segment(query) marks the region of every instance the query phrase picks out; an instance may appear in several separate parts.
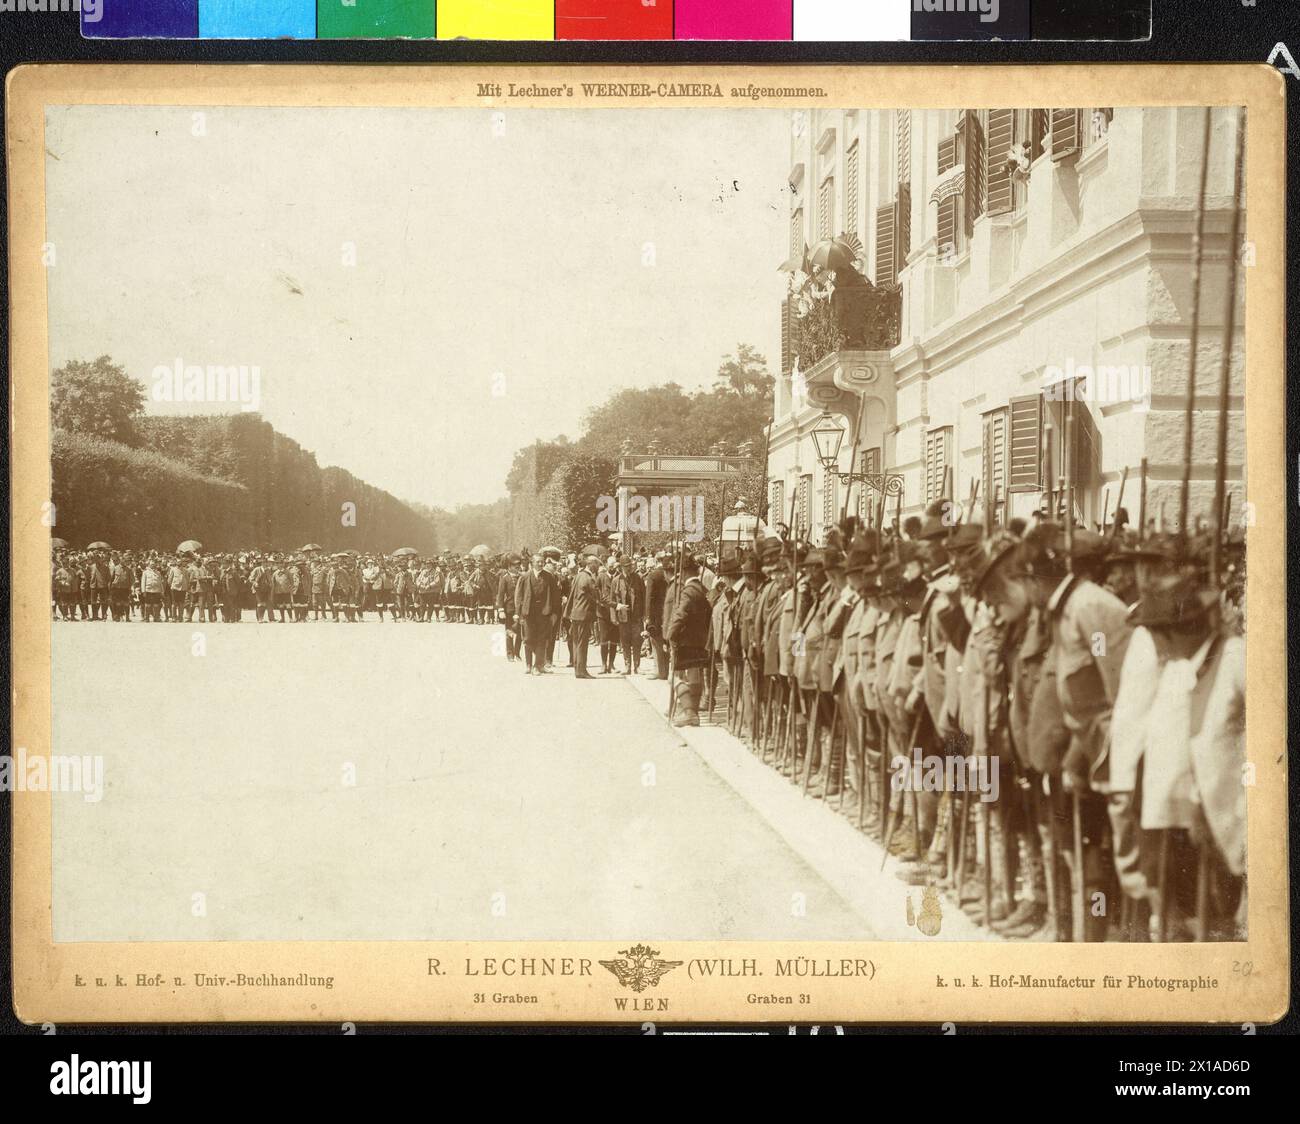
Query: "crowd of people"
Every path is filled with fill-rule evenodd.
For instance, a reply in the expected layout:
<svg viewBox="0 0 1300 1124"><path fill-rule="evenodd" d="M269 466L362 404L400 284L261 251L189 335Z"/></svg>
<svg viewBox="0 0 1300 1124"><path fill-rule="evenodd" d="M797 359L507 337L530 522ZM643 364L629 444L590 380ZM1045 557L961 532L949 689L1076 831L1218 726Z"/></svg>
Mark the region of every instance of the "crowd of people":
<svg viewBox="0 0 1300 1124"><path fill-rule="evenodd" d="M54 613L67 620L256 622L361 621L372 613L378 621L452 621L484 624L493 623L501 573L506 569L503 559L445 554L424 559L413 552L392 556L348 552L330 555L313 546L296 552L204 553L200 548L171 552L114 550L105 543L82 550L56 549L53 566Z"/></svg>
<svg viewBox="0 0 1300 1124"><path fill-rule="evenodd" d="M752 553L724 563L714 583L701 576L704 559L684 558L668 588L662 626L675 660L674 723L690 726L717 711L750 748L804 789L834 802L897 858L900 878L948 893L975 921L1011 938L1090 941L1232 940L1245 935L1244 543L1201 531L1188 536L1068 527L1046 515L1001 529L951 521L937 503L924 516L880 533L849 519L818 549L787 537L764 537Z"/></svg>
<svg viewBox="0 0 1300 1124"><path fill-rule="evenodd" d="M947 893L973 919L1007 937L1047 940L1229 940L1244 937L1246 890L1244 748L1243 542L1202 531L1187 535L1067 526L1045 514L1001 528L951 520L941 503L897 526L873 530L850 516L819 547L767 528L744 550L697 554L694 547L650 553L530 551L487 557L251 552L56 550L53 563L54 615L65 620L222 621L362 621L459 622L503 625L505 657L535 676L566 668L578 679L642 674L671 682L670 720L679 727L721 722L807 793L830 801L896 858L902 879Z"/></svg>

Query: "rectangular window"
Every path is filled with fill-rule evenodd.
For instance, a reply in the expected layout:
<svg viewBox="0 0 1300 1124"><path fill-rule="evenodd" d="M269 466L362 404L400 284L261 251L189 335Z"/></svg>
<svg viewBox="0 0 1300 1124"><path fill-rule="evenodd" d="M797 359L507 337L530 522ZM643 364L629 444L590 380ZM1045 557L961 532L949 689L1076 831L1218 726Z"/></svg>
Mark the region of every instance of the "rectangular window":
<svg viewBox="0 0 1300 1124"><path fill-rule="evenodd" d="M1050 111L1043 109L1032 109L1030 113L1029 129L1030 133L1030 162L1035 161L1045 153L1047 140L1050 128Z"/></svg>
<svg viewBox="0 0 1300 1124"><path fill-rule="evenodd" d="M1008 491L1008 467L1007 444L1008 408L1002 408L983 414L982 457L982 475L981 488L985 502L992 505L993 521L1000 525L1003 520Z"/></svg>
<svg viewBox="0 0 1300 1124"><path fill-rule="evenodd" d="M824 534L838 523L838 478L835 472L831 470L824 470L823 481L823 503L822 518Z"/></svg>
<svg viewBox="0 0 1300 1124"><path fill-rule="evenodd" d="M879 495L869 484L859 482L857 486L859 490L857 508L858 515L864 522L873 523L873 507ZM881 451L878 447L864 450L860 453L858 471L869 476L881 473Z"/></svg>
<svg viewBox="0 0 1300 1124"><path fill-rule="evenodd" d="M897 187L895 201L894 232L895 230L893 276L895 281L905 264L911 247L910 233L911 227L911 169L910 164L911 142L911 110L896 110L895 126L897 150Z"/></svg>
<svg viewBox="0 0 1300 1124"><path fill-rule="evenodd" d="M896 222L898 210L897 202L877 209L876 216L876 258L875 279L876 285L893 285L897 278L895 266L896 248Z"/></svg>
<svg viewBox="0 0 1300 1124"><path fill-rule="evenodd" d="M845 207L845 233L859 234L858 212L860 168L858 143L854 142L848 153L846 160Z"/></svg>
<svg viewBox="0 0 1300 1124"><path fill-rule="evenodd" d="M910 166L911 131L911 112L907 110L895 110L895 132L897 148L897 181L899 185L911 183Z"/></svg>
<svg viewBox="0 0 1300 1124"><path fill-rule="evenodd" d="M1052 109L1050 113L1050 135L1051 157L1055 163L1077 155L1080 151L1081 115L1079 109Z"/></svg>
<svg viewBox="0 0 1300 1124"><path fill-rule="evenodd" d="M946 470L951 462L951 452L953 431L951 426L931 430L926 435L925 460L925 501L927 505L944 497L943 491L945 483Z"/></svg>
<svg viewBox="0 0 1300 1124"><path fill-rule="evenodd" d="M1012 154L1018 141L1016 125L1017 115L1014 109L994 109L989 111L987 142L987 160L985 172L985 196L988 213L993 216L1014 211L1016 204L1012 171L1015 166Z"/></svg>
<svg viewBox="0 0 1300 1124"><path fill-rule="evenodd" d="M1081 110L1081 137L1080 142L1082 151L1087 151L1106 140L1114 111L1110 108L1093 108Z"/></svg>
<svg viewBox="0 0 1300 1124"><path fill-rule="evenodd" d="M985 133L981 111L967 110L962 117L961 156L965 167L964 216L964 230L968 239L973 235L973 223L984 213L984 187Z"/></svg>
<svg viewBox="0 0 1300 1124"><path fill-rule="evenodd" d="M959 195L953 194L941 199L938 203L937 232L937 247L941 258L956 254L960 248L958 244ZM956 167L958 158L957 137L953 135L945 138L938 143L937 173L942 177Z"/></svg>
<svg viewBox="0 0 1300 1124"><path fill-rule="evenodd" d="M795 314L794 301L792 297L787 297L782 301L781 312L781 369L780 374L787 375L792 371L794 355L794 330Z"/></svg>
<svg viewBox="0 0 1300 1124"><path fill-rule="evenodd" d="M818 200L817 228L819 241L834 237L833 207L834 197L834 182L833 177L827 177L822 183L819 189Z"/></svg>
<svg viewBox="0 0 1300 1124"><path fill-rule="evenodd" d="M1008 491L1036 491L1042 489L1041 464L1042 399L1040 395L1030 395L1011 399L1009 407L1010 442L1008 484Z"/></svg>

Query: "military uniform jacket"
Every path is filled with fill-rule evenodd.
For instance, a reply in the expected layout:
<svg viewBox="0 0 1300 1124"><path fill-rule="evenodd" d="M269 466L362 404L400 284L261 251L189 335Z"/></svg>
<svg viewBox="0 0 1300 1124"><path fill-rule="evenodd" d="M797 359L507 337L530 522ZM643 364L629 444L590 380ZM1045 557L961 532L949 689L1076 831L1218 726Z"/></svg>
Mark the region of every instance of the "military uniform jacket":
<svg viewBox="0 0 1300 1124"><path fill-rule="evenodd" d="M699 577L692 577L685 581L665 635L672 644L675 664L678 669L702 666L708 662L708 637L711 618L711 610L705 589Z"/></svg>
<svg viewBox="0 0 1300 1124"><path fill-rule="evenodd" d="M842 590L836 591L833 587L823 602L823 626L825 639L822 650L819 673L821 688L825 693L836 690L843 667L843 652L844 634L851 616L856 606L857 596L847 583Z"/></svg>
<svg viewBox="0 0 1300 1124"><path fill-rule="evenodd" d="M769 580L763 588L758 615L758 633L757 642L762 645L762 673L766 676L777 676L781 674L781 626L783 601L786 590L784 581L773 578Z"/></svg>
<svg viewBox="0 0 1300 1124"><path fill-rule="evenodd" d="M794 655L795 614L796 589L793 585L783 593L779 607L777 631L778 639L778 658L779 674L786 677L791 677L795 674Z"/></svg>
<svg viewBox="0 0 1300 1124"><path fill-rule="evenodd" d="M830 592L830 584L826 583L817 590L805 589L799 608L799 619L793 639L797 641L802 636L802 643L795 643L794 665L800 688L804 690L820 689L819 660L824 640L822 603Z"/></svg>

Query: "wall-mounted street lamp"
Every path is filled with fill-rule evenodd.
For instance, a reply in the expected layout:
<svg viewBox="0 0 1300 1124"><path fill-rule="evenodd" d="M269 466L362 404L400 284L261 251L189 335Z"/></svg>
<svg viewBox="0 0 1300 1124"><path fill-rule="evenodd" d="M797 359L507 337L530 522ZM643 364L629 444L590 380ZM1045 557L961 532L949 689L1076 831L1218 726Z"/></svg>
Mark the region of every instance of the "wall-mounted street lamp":
<svg viewBox="0 0 1300 1124"><path fill-rule="evenodd" d="M904 478L901 474L846 472L838 470L839 455L845 433L843 428L827 410L822 415L811 434L820 463L827 472L836 475L842 485L860 482L885 495L901 495L904 488Z"/></svg>

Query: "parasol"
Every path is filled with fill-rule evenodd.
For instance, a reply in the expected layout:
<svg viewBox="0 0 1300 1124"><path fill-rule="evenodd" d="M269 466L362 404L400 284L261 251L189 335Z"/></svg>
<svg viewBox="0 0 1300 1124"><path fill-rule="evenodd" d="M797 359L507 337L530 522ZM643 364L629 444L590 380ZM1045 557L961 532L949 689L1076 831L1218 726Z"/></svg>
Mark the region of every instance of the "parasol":
<svg viewBox="0 0 1300 1124"><path fill-rule="evenodd" d="M56 549L63 549L67 548L68 544L66 541L61 538L55 537L51 539L51 546Z"/></svg>
<svg viewBox="0 0 1300 1124"><path fill-rule="evenodd" d="M319 544L309 543L299 548L300 552L317 552L323 549Z"/></svg>
<svg viewBox="0 0 1300 1124"><path fill-rule="evenodd" d="M110 545L105 542L100 541L89 544L87 548L89 550L111 550Z"/></svg>
<svg viewBox="0 0 1300 1124"><path fill-rule="evenodd" d="M196 540L186 540L177 547L177 553L192 553L202 550L202 543Z"/></svg>
<svg viewBox="0 0 1300 1124"><path fill-rule="evenodd" d="M392 557L396 558L401 557L418 556L419 552L415 549L410 547L403 547L393 552Z"/></svg>
<svg viewBox="0 0 1300 1124"><path fill-rule="evenodd" d="M469 556L477 558L486 557L492 553L491 548L485 544L479 544L469 551Z"/></svg>
<svg viewBox="0 0 1300 1124"><path fill-rule="evenodd" d="M595 543L584 547L580 554L583 556L594 556L603 561L608 557L608 548L601 544Z"/></svg>
<svg viewBox="0 0 1300 1124"><path fill-rule="evenodd" d="M856 248L847 237L822 240L814 249L808 263L813 269L820 268L832 271L838 271L856 268L856 262L861 255L860 242Z"/></svg>

